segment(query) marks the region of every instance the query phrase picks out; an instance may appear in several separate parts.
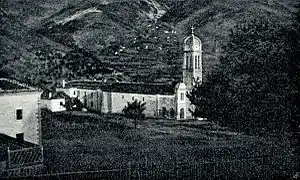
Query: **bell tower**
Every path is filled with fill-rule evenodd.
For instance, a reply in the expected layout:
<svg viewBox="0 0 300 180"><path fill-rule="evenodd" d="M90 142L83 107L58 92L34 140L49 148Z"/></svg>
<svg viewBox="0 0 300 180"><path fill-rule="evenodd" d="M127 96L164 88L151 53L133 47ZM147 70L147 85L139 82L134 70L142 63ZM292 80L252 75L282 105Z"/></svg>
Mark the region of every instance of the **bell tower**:
<svg viewBox="0 0 300 180"><path fill-rule="evenodd" d="M187 37L184 41L183 49L184 51L184 55L182 67L183 73L183 83L185 84L188 91L192 89L195 82L202 82L202 44L200 39L194 35L194 27L192 27L191 30L191 35Z"/></svg>

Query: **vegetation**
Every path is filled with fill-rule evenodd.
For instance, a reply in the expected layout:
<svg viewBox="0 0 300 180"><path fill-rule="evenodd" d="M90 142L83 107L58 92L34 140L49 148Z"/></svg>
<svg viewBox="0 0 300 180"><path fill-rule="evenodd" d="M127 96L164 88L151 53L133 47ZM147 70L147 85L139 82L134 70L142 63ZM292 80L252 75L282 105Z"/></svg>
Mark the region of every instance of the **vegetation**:
<svg viewBox="0 0 300 180"><path fill-rule="evenodd" d="M296 110L293 112L292 117L292 129L296 142L296 144L300 144L300 67L299 63L300 51L298 48L298 51L294 54L294 58L295 58L297 63L296 63L294 68L296 69L294 76L294 81L298 90L297 96L295 101L296 103ZM300 29L300 3L298 6L298 11L296 15L297 15L296 17L297 19L295 27L296 27L296 32L297 32L294 37L298 42L300 41L299 37ZM299 145L298 146L298 154L300 154ZM299 49L299 46L296 46L296 48L298 47ZM297 60L298 58L298 62Z"/></svg>
<svg viewBox="0 0 300 180"><path fill-rule="evenodd" d="M65 79L69 80L72 79L77 79L84 78L93 79L103 74L110 73L114 70L103 65L103 63L92 54L80 48L75 49L70 51L65 54L57 50L45 50L41 49L36 51L34 56L34 60L29 63L25 63L23 68L31 69L31 73L24 74L24 79L30 83L38 86L42 86L51 85L47 88L55 87L60 80Z"/></svg>
<svg viewBox="0 0 300 180"><path fill-rule="evenodd" d="M157 179L168 179L160 176L167 172L176 174L176 164L182 168L186 176L192 176L189 170L196 171L192 169L194 164L205 163L197 169L202 176L211 178L213 176L218 174L229 175L229 179L244 179L243 176L247 175L255 179L254 176L258 179L269 179L256 176L268 176L279 175L284 171L293 173L294 169L293 163L297 160L290 154L291 149L286 140L278 140L249 136L233 133L227 128L223 128L209 122L196 121L182 122L171 120L162 120L146 119L140 122L140 126L139 131L132 129L132 120L120 115L105 114L99 115L86 112L65 112L52 114L51 118L42 120L43 130L44 163L49 173L66 172L91 171L98 170L128 168L130 163L131 168L135 168L148 169L155 168L158 175ZM212 165L215 160L219 166ZM193 178L196 179L208 179L206 178ZM211 171L215 167L217 171ZM259 157L265 157L263 160Z"/></svg>
<svg viewBox="0 0 300 180"><path fill-rule="evenodd" d="M224 55L221 59L220 65L213 71L202 85L197 84L188 96L191 101L196 107L193 115L199 117L206 117L219 123L249 133L281 133L286 132L289 128L291 120L291 114L296 110L295 103L297 92L297 88L295 85L295 75L299 67L299 62L296 55L299 51L299 34L295 33L292 26L278 25L260 20L256 20L237 25L231 32L229 41L227 45L223 47L224 51Z"/></svg>
<svg viewBox="0 0 300 180"><path fill-rule="evenodd" d="M65 106L67 111L81 111L83 109L83 105L78 98L71 98L67 96L65 98Z"/></svg>
<svg viewBox="0 0 300 180"><path fill-rule="evenodd" d="M140 119L144 118L144 116L143 111L147 108L145 107L146 103L145 101L143 104L143 102L136 100L132 102L127 102L127 107L126 105L122 111L124 113L126 117L134 119L134 123L135 129L136 129L138 122Z"/></svg>

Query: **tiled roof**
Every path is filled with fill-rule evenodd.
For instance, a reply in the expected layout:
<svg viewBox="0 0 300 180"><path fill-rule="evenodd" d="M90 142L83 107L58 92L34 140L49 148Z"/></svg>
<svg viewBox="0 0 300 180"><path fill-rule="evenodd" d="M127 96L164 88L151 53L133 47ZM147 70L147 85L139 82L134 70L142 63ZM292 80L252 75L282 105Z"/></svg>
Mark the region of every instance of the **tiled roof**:
<svg viewBox="0 0 300 180"><path fill-rule="evenodd" d="M171 95L175 94L175 89L176 83L143 83L125 82L105 83L98 81L74 81L67 83L67 87L75 87L85 89L101 89L102 91L113 92L133 93L142 94L156 94L167 95Z"/></svg>
<svg viewBox="0 0 300 180"><path fill-rule="evenodd" d="M16 166L20 167L25 166L32 164L41 163L43 154L42 152L42 148L38 145L22 140L19 140L16 138L11 137L0 133L0 161L7 161L9 157L8 156L8 147L10 151L14 151L14 152L11 156L10 160L10 165Z"/></svg>
<svg viewBox="0 0 300 180"><path fill-rule="evenodd" d="M39 90L26 84L15 80L4 78L0 78L0 93L8 93L13 92L11 93L18 92L27 92L35 91Z"/></svg>
<svg viewBox="0 0 300 180"><path fill-rule="evenodd" d="M60 91L52 92L48 90L44 90L42 94L41 95L41 99L49 99L47 100L54 99L59 99L64 98L68 95L64 92ZM52 93L51 98L50 96L50 92Z"/></svg>

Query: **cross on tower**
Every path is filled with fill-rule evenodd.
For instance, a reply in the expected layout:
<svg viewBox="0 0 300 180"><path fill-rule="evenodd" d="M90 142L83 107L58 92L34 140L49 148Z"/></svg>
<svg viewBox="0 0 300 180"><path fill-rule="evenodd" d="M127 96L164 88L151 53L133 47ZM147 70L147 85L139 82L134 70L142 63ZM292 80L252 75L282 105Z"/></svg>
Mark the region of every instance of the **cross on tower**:
<svg viewBox="0 0 300 180"><path fill-rule="evenodd" d="M195 29L193 25L192 24L191 31L192 29L192 34L194 34L194 29Z"/></svg>

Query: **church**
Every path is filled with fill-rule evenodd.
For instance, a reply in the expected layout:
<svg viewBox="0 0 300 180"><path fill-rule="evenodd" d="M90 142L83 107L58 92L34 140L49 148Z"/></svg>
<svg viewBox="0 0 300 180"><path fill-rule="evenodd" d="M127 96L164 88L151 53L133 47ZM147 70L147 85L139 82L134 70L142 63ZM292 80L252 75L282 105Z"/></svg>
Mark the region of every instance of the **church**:
<svg viewBox="0 0 300 180"><path fill-rule="evenodd" d="M182 80L178 83L146 83L124 82L112 82L108 83L100 81L78 80L67 82L63 82L63 88L56 90L63 91L69 96L74 98L77 97L87 109L101 113L112 113L121 114L123 109L127 104L127 102L132 102L136 100L146 102L146 108L144 112L146 117L157 117L155 118L164 117L180 120L188 119L192 118L191 114L189 110L192 106L188 98L186 97L186 93L192 89L195 82L202 82L202 47L201 40L194 35L194 28L192 27L191 35L185 38L183 46L182 67Z"/></svg>

